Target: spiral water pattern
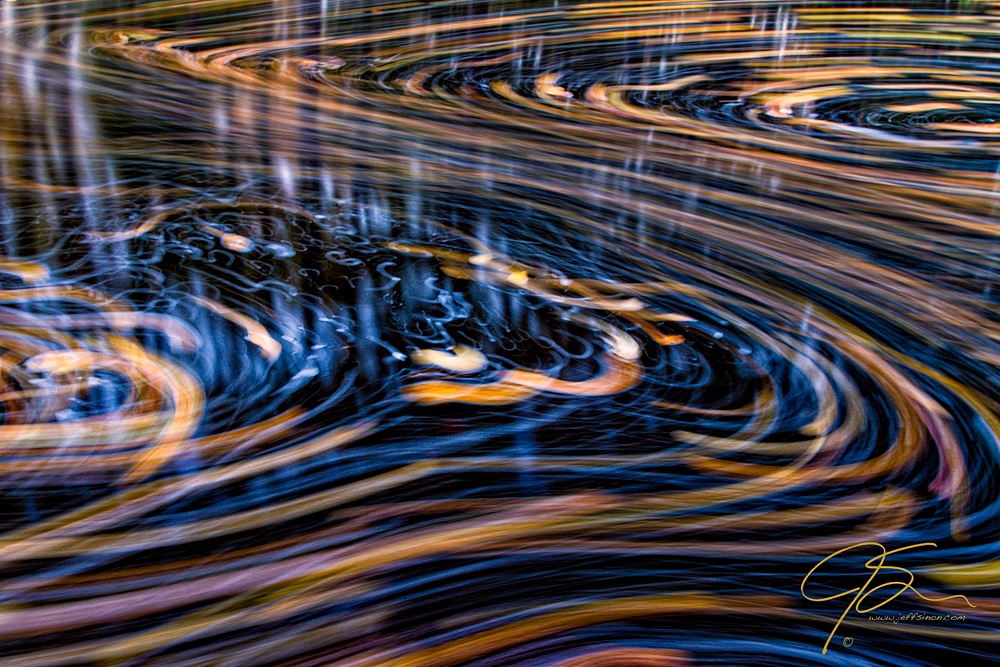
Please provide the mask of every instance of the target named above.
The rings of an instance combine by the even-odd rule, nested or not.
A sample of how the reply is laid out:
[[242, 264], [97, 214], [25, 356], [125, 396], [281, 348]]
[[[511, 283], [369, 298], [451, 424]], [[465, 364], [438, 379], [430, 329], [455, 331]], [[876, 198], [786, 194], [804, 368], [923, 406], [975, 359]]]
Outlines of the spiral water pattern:
[[[1000, 182], [1000, 8], [997, 3], [631, 0], [616, 2], [289, 0], [17, 0], [0, 6], [0, 399], [0, 563], [0, 665], [395, 666], [885, 665], [994, 664], [1000, 606], [1000, 438], [997, 193]], [[822, 653], [844, 601], [817, 605], [799, 593], [804, 574], [829, 553], [861, 543], [937, 545], [904, 556], [920, 590], [892, 603], [902, 611], [963, 616], [960, 623], [879, 624], [849, 615]], [[818, 586], [835, 592], [855, 585], [861, 565], [840, 562]]]

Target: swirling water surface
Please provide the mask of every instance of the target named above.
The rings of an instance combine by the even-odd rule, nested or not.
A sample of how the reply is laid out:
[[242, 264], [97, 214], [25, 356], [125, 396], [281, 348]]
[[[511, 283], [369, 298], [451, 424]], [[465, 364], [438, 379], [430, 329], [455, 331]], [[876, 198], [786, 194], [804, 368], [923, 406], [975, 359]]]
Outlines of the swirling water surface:
[[[997, 206], [1000, 202], [1000, 5], [993, 2], [644, 1], [604, 2], [292, 0], [78, 1], [17, 0], [0, 5], [0, 494], [0, 665], [635, 667], [654, 665], [993, 665], [1000, 610], [1000, 429]], [[803, 577], [824, 556], [862, 542], [928, 546], [898, 555], [918, 582], [880, 611], [960, 615], [963, 620], [880, 624], [852, 612], [821, 651], [849, 598], [814, 604], [799, 592]], [[829, 565], [812, 598], [857, 587], [870, 553]]]

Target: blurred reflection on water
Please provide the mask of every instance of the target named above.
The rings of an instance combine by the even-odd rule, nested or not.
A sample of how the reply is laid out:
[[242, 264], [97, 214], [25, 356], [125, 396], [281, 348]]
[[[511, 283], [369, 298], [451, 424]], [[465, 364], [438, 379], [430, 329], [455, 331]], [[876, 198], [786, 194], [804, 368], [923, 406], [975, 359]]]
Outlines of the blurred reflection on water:
[[[881, 665], [990, 664], [998, 631], [998, 439], [997, 194], [1000, 175], [1000, 7], [992, 2], [402, 2], [202, 0], [148, 3], [20, 0], [0, 6], [0, 326], [1, 660], [3, 665], [305, 665], [398, 666]], [[798, 591], [803, 575], [830, 552], [867, 540], [894, 547], [935, 542], [904, 557], [926, 597], [967, 596], [934, 603], [908, 592], [881, 611], [964, 614], [962, 623], [878, 624], [850, 615], [823, 656], [820, 651], [847, 598], [813, 605]], [[827, 595], [855, 586], [871, 553], [828, 569]]]

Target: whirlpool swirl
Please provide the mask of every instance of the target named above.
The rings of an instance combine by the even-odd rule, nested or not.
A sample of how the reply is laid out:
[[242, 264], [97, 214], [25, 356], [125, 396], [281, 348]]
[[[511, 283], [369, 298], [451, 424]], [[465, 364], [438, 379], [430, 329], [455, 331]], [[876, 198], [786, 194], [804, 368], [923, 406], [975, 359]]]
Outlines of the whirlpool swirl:
[[[17, 2], [0, 7], [0, 77], [6, 116], [0, 129], [0, 490], [6, 500], [0, 539], [0, 661], [5, 665], [280, 665], [395, 666], [881, 665], [990, 664], [997, 635], [1000, 320], [997, 316], [1000, 77], [995, 3], [684, 2], [471, 2], [382, 4], [365, 1]], [[798, 593], [803, 575], [829, 553], [860, 543], [938, 545], [907, 556], [923, 596], [906, 598], [913, 611], [964, 615], [962, 625], [902, 624], [883, 629], [850, 616], [838, 632], [851, 638], [820, 653], [840, 608], [812, 604]]]

